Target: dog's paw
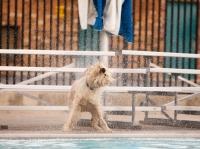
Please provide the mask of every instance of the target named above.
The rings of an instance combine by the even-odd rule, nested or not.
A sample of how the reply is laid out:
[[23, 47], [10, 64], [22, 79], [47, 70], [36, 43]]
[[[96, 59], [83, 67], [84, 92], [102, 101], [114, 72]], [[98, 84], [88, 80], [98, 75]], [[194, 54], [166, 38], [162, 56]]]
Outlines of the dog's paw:
[[71, 130], [67, 127], [65, 126], [63, 126], [62, 130], [63, 132], [67, 132]]
[[110, 129], [104, 131], [107, 133], [111, 133], [114, 132]]
[[97, 126], [93, 126], [94, 130], [99, 131], [100, 131], [102, 130], [103, 129]]

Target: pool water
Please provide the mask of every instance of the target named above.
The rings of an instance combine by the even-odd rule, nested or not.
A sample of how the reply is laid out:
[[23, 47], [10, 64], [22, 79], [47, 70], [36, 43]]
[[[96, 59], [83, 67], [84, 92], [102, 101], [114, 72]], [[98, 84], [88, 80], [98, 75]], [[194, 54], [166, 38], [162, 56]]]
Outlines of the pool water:
[[194, 139], [190, 139], [186, 140], [182, 139], [93, 139], [84, 139], [80, 140], [76, 139], [51, 139], [49, 140], [0, 140], [0, 149], [200, 149], [200, 140]]

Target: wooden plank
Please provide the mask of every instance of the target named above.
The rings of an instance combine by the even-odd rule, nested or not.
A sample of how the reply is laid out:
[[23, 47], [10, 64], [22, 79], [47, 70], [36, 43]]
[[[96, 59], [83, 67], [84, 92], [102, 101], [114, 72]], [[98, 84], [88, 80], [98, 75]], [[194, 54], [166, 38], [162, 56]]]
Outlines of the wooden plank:
[[[104, 91], [109, 92], [186, 92], [191, 93], [196, 92], [200, 92], [200, 87], [126, 87], [128, 86], [122, 87], [111, 86], [107, 87], [103, 87]], [[43, 91], [44, 90], [55, 91], [60, 90], [65, 91], [69, 91], [71, 88], [71, 86], [65, 86], [47, 85], [0, 85], [0, 89], [13, 89], [11, 90], [17, 89], [17, 90], [21, 89], [21, 91], [24, 90], [30, 90], [30, 89]]]
[[69, 107], [67, 106], [0, 106], [0, 110], [11, 110], [16, 111], [14, 110], [19, 111], [17, 110], [22, 111], [38, 111], [36, 110], [41, 111], [49, 111], [47, 110], [51, 111], [55, 111], [53, 110], [58, 111], [68, 111], [69, 109]]
[[[27, 80], [25, 80], [14, 85], [26, 85], [30, 83], [32, 83], [36, 81], [41, 80], [45, 78], [56, 74], [57, 73], [59, 72], [47, 72], [47, 73], [39, 75]], [[75, 64], [73, 63], [70, 64], [60, 68], [66, 68], [64, 67], [69, 68], [75, 67]], [[3, 93], [4, 91], [4, 89], [2, 89], [1, 91], [0, 89], [0, 93]], [[0, 82], [0, 85], [4, 85], [6, 84], [1, 84]], [[5, 91], [8, 91], [6, 88]], [[20, 89], [19, 91], [21, 91]], [[31, 91], [33, 91], [32, 89]]]
[[[48, 111], [46, 110], [55, 111], [53, 110], [62, 111], [68, 111], [69, 109], [69, 107], [67, 106], [0, 106], [0, 110], [13, 110], [13, 111], [17, 110], [26, 111], [26, 110], [33, 111], [37, 111], [35, 110], [42, 111]], [[200, 106], [163, 106], [159, 107], [151, 106], [136, 106], [135, 109], [135, 111], [157, 111], [166, 110], [170, 110], [175, 111], [173, 110], [182, 111], [200, 111]], [[131, 112], [132, 111], [132, 107], [128, 106], [103, 106], [103, 110], [106, 111], [112, 112], [113, 111], [127, 111]]]
[[144, 51], [128, 50], [122, 50], [122, 54], [127, 55], [133, 55], [148, 56], [155, 56], [153, 57], [157, 56], [170, 57], [175, 57], [190, 58], [200, 58], [200, 54], [193, 54], [179, 53], [163, 52], [156, 52]]
[[0, 66], [0, 70], [3, 71], [32, 71], [36, 72], [34, 71], [41, 72], [83, 72], [87, 69], [85, 68], [65, 68], [49, 67], [25, 67], [9, 66]]
[[31, 89], [26, 89], [22, 88], [24, 89], [17, 88], [19, 89], [15, 88], [14, 89], [10, 88], [2, 89], [0, 87], [0, 91], [3, 90], [3, 92], [21, 92], [19, 91], [24, 92], [40, 92], [38, 91], [47, 92], [69, 92], [70, 90], [70, 88], [65, 89], [67, 88], [59, 89], [44, 89], [46, 88], [42, 89], [36, 89], [38, 88], [33, 89], [29, 88]]
[[184, 87], [126, 87], [128, 86], [121, 87], [117, 87], [114, 86], [110, 87], [105, 87], [104, 90], [108, 92], [121, 92], [125, 91], [128, 92], [126, 91], [133, 92], [182, 92], [182, 88]]
[[184, 111], [200, 111], [200, 106], [166, 106], [166, 110], [171, 110]]
[[110, 68], [110, 70], [114, 73], [141, 73], [145, 74], [146, 73], [146, 69], [130, 69], [116, 68]]
[[182, 87], [182, 92], [189, 93], [200, 93], [200, 87]]
[[[48, 67], [27, 67], [9, 66], [0, 66], [0, 70], [3, 71], [27, 71], [48, 72], [46, 71], [51, 72], [83, 72], [87, 69], [85, 68], [66, 68]], [[200, 74], [200, 70], [184, 69], [180, 69], [162, 68], [152, 68], [151, 67], [150, 72], [154, 72], [171, 73], [176, 73], [193, 74]], [[146, 73], [146, 69], [126, 69], [114, 68], [109, 69], [114, 73]]]
[[[196, 97], [200, 96], [200, 93], [195, 93], [190, 95], [189, 95], [185, 97], [178, 99], [177, 102], [178, 103], [182, 101], [188, 100]], [[173, 101], [171, 102], [170, 102], [166, 104], [162, 105], [165, 106], [170, 106], [174, 105], [175, 102]]]
[[[198, 87], [199, 85], [191, 81], [180, 76], [178, 76], [178, 79], [187, 83], [193, 86]], [[152, 63], [150, 63], [150, 66], [156, 68], [163, 68], [161, 67], [160, 67]], [[171, 73], [167, 73], [170, 75], [171, 75]]]
[[1, 49], [0, 52], [2, 54], [34, 54], [51, 55], [65, 55], [82, 56], [115, 56], [115, 52], [111, 52], [99, 51], [71, 51], [55, 50], [36, 50], [16, 49], [18, 50], [14, 49]]
[[[132, 107], [128, 106], [105, 106], [102, 108], [106, 111], [112, 112], [113, 111], [130, 111], [128, 112], [132, 111]], [[135, 111], [161, 111], [161, 107], [149, 106], [135, 106]]]
[[167, 68], [150, 68], [150, 72], [154, 72], [167, 73], [172, 73], [187, 74], [200, 74], [200, 70], [188, 69], [181, 69]]
[[69, 91], [71, 88], [71, 86], [64, 86], [48, 85], [0, 85], [0, 88], [9, 89], [17, 89], [18, 92], [18, 89], [21, 89], [21, 91], [24, 90], [24, 91], [33, 89], [34, 90], [39, 90], [37, 91], [41, 90], [39, 91], [48, 90], [53, 90], [51, 91], [55, 90], [53, 91], [60, 90], [64, 90]]
[[[60, 68], [54, 67], [26, 67], [10, 66], [0, 66], [0, 70], [3, 71], [32, 71], [36, 72], [34, 71], [41, 72], [83, 72], [88, 68], [69, 68], [65, 67], [64, 69], [64, 67]], [[144, 73], [142, 74], [146, 73], [146, 69], [126, 69], [114, 68], [110, 68], [110, 70], [114, 73]]]
[[[49, 111], [47, 110], [52, 111], [56, 111], [54, 110], [61, 111], [68, 111], [69, 109], [69, 107], [67, 106], [0, 106], [0, 111], [5, 110], [9, 110], [16, 111], [14, 110], [25, 111]], [[128, 106], [103, 106], [103, 110], [106, 111], [132, 111], [132, 107]], [[144, 107], [135, 107], [135, 110], [138, 111], [161, 111], [161, 107], [148, 107], [142, 106]]]
[[156, 112], [161, 111], [161, 107], [155, 107], [151, 106], [153, 107], [147, 106], [136, 106], [135, 109], [135, 111], [156, 111], [154, 112], [158, 111]]
[[128, 106], [104, 106], [103, 109], [105, 111], [132, 111], [132, 107]]

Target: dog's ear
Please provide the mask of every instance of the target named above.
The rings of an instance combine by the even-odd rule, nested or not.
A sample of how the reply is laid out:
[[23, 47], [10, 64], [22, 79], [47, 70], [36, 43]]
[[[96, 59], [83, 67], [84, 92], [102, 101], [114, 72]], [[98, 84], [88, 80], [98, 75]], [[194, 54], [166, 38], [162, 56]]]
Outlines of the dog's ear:
[[100, 72], [99, 70], [100, 73], [105, 73], [106, 71], [106, 69], [104, 68], [100, 68]]
[[85, 74], [89, 73], [90, 69], [88, 68], [87, 68], [84, 73]]

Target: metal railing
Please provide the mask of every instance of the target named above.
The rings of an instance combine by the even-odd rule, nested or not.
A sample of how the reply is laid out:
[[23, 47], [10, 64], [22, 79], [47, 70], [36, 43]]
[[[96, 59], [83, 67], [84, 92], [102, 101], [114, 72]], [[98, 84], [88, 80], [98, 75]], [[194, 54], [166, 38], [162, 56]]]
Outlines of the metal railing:
[[[50, 50], [99, 51], [100, 36], [100, 32], [94, 30], [89, 25], [87, 30], [81, 30], [78, 17], [78, 6], [77, 1], [71, 0], [5, 0], [0, 2], [0, 49], [21, 49]], [[109, 36], [109, 47], [110, 51], [121, 52], [121, 50], [137, 50], [167, 52], [199, 53], [200, 49], [199, 42], [200, 31], [199, 24], [199, 10], [200, 4], [199, 0], [132, 0], [133, 20], [134, 39], [133, 43], [127, 43], [123, 38], [118, 36]], [[21, 66], [44, 67], [62, 67], [76, 61], [77, 66], [86, 67], [94, 62], [99, 61], [99, 57], [93, 56], [82, 56], [78, 57], [70, 56], [38, 55], [27, 55], [5, 54], [0, 54], [0, 66]], [[168, 58], [162, 57], [153, 57], [152, 62], [160, 67], [192, 69], [200, 69], [200, 61], [189, 58]], [[141, 56], [117, 55], [109, 58], [109, 67], [116, 68], [145, 68], [145, 58]], [[6, 84], [14, 84], [38, 75], [40, 72], [24, 72], [0, 71], [0, 82]], [[71, 85], [76, 78], [76, 74], [63, 72], [52, 77], [49, 77], [36, 82], [33, 84], [54, 85]], [[122, 86], [145, 86], [145, 78], [140, 74], [116, 74], [117, 81], [115, 85]], [[150, 86], [174, 86], [173, 77], [166, 74], [151, 73]], [[181, 76], [198, 84], [200, 81], [200, 75], [192, 74]], [[180, 86], [190, 86], [188, 83], [181, 82]]]

